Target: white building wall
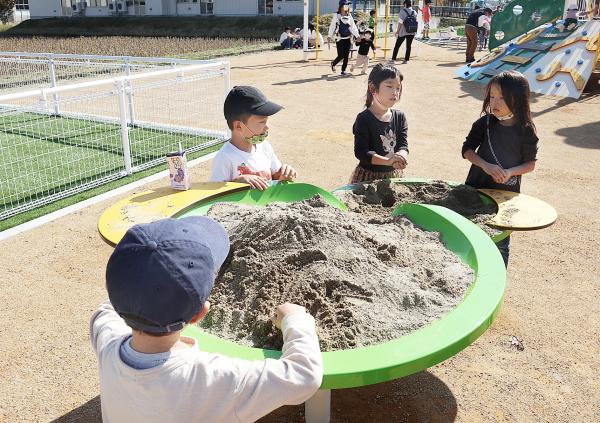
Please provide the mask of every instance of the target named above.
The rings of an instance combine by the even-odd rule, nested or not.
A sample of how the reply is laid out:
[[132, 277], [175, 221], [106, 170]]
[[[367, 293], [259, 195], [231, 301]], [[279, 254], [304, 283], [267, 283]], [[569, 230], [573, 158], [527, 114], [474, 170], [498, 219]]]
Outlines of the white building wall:
[[177, 16], [177, 4], [176, 0], [163, 0], [163, 10], [165, 15], [172, 16]]
[[253, 16], [258, 14], [258, 4], [257, 0], [214, 0], [214, 15], [226, 15], [224, 16], [240, 15]]
[[[304, 1], [287, 0], [281, 1], [274, 0], [273, 7], [274, 11], [274, 15], [303, 15], [304, 11]], [[337, 11], [339, 0], [320, 0], [320, 14], [331, 14]], [[316, 0], [309, 0], [309, 15], [316, 15]]]
[[162, 15], [164, 14], [163, 9], [163, 0], [146, 0], [145, 9], [146, 16], [147, 15]]
[[29, 7], [30, 17], [33, 19], [38, 18], [59, 17], [63, 15], [62, 8], [60, 0], [29, 0]]
[[17, 23], [24, 22], [22, 21], [30, 19], [30, 15], [29, 10], [25, 10], [13, 8], [13, 13], [12, 22]]
[[85, 10], [85, 16], [90, 17], [96, 17], [109, 16], [115, 14], [107, 7], [90, 7], [88, 6]]
[[177, 6], [177, 12], [178, 16], [200, 15], [201, 10], [200, 7], [200, 3], [178, 3]]

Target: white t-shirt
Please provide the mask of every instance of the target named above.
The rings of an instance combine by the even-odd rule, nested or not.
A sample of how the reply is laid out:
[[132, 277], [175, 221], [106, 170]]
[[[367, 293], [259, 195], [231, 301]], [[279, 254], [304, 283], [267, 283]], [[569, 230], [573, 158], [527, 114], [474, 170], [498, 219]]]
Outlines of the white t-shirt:
[[280, 44], [287, 40], [287, 39], [291, 37], [291, 33], [283, 32], [280, 37], [279, 42]]
[[163, 363], [155, 367], [139, 370], [125, 364], [119, 356], [120, 345], [131, 336], [131, 330], [114, 310], [111, 303], [107, 302], [99, 306], [90, 321], [91, 342], [98, 359], [100, 382], [102, 417], [104, 423], [136, 422], [153, 423], [188, 422], [252, 422], [285, 404], [299, 404], [310, 398], [321, 384], [323, 368], [314, 320], [310, 314], [301, 312], [286, 316], [282, 323], [284, 343], [281, 358], [252, 361], [230, 358], [220, 354], [203, 352], [194, 339], [183, 337], [184, 341], [192, 345], [173, 354]]
[[271, 145], [267, 140], [254, 146], [251, 153], [239, 149], [230, 142], [225, 143], [214, 158], [212, 166], [211, 182], [227, 182], [232, 181], [240, 176], [247, 174], [258, 175], [268, 181], [272, 180], [272, 174], [276, 172], [281, 168], [282, 164], [276, 155]]
[[488, 16], [484, 15], [483, 15], [478, 18], [478, 26], [479, 28], [483, 28], [489, 31], [490, 29], [490, 19]]

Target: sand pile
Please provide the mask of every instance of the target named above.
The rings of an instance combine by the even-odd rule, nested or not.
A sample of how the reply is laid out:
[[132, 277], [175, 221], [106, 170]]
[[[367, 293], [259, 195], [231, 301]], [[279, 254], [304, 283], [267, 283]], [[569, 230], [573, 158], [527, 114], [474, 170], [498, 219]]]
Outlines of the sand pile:
[[484, 224], [496, 215], [497, 209], [496, 204], [483, 204], [477, 190], [467, 185], [450, 186], [445, 181], [434, 181], [430, 183], [400, 184], [385, 180], [373, 182], [358, 184], [352, 191], [336, 191], [335, 195], [348, 205], [350, 210], [357, 213], [379, 216], [387, 216], [395, 206], [401, 203], [414, 203], [440, 205], [450, 209], [464, 216], [482, 228], [489, 235], [494, 235], [500, 232]]
[[406, 218], [382, 218], [341, 211], [329, 206], [318, 196], [306, 201], [290, 204], [278, 203], [261, 208], [225, 203], [213, 206], [208, 215], [221, 222], [230, 234], [232, 252], [221, 270], [210, 298], [212, 310], [201, 324], [202, 328], [221, 337], [247, 345], [277, 349], [282, 347], [281, 333], [269, 322], [277, 304], [291, 302], [305, 306], [316, 319], [321, 346], [324, 351], [371, 345], [406, 334], [438, 318], [459, 303], [473, 280], [472, 270], [440, 242], [438, 233], [426, 232], [416, 227]]

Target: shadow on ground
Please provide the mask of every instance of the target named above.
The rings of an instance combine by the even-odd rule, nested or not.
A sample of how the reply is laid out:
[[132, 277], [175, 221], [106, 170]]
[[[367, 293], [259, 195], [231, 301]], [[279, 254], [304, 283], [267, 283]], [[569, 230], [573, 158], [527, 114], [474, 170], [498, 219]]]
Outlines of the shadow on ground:
[[[332, 391], [331, 416], [331, 422], [367, 422], [371, 421], [392, 422], [453, 422], [457, 414], [457, 405], [453, 394], [445, 383], [430, 373], [426, 371], [397, 380], [365, 387]], [[304, 405], [282, 407], [258, 421], [262, 423], [304, 422]]]
[[[332, 391], [331, 422], [365, 422], [374, 420], [389, 422], [453, 422], [457, 414], [457, 405], [453, 394], [444, 382], [428, 372], [424, 371], [404, 378], [384, 383], [358, 388], [338, 390]], [[102, 423], [100, 397], [98, 396], [51, 422], [52, 423], [74, 423], [78, 422], [95, 423]], [[262, 423], [297, 422], [304, 422], [304, 405], [281, 407], [258, 421]]]
[[90, 423], [102, 423], [100, 400], [100, 396], [96, 396], [96, 397], [75, 409], [52, 421], [51, 423], [77, 423], [81, 422]]
[[583, 148], [600, 149], [600, 122], [599, 122], [585, 124], [577, 127], [567, 127], [556, 130], [555, 133], [565, 138], [565, 143], [576, 147]]

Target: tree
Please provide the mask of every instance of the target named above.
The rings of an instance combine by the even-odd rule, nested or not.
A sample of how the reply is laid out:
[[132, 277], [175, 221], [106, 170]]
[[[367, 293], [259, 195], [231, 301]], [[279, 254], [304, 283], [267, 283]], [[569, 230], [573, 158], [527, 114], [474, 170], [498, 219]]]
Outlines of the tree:
[[0, 21], [4, 24], [8, 23], [12, 18], [15, 5], [15, 0], [0, 0]]

